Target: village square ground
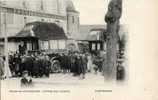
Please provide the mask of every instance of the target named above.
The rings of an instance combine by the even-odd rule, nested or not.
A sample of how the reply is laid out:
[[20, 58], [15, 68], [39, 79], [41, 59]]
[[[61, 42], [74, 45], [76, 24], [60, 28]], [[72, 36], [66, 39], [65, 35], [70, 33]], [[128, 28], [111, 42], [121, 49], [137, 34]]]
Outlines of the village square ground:
[[[32, 87], [38, 88], [45, 87], [43, 88], [58, 86], [85, 86], [83, 85], [88, 86], [96, 86], [96, 85], [98, 86], [105, 85], [104, 78], [101, 74], [101, 73], [96, 74], [92, 73], [87, 73], [85, 79], [80, 79], [79, 76], [74, 77], [71, 73], [65, 73], [67, 74], [59, 73], [54, 73], [56, 74], [51, 74], [49, 78], [44, 77], [40, 78], [34, 78], [32, 79], [33, 81], [34, 86]], [[8, 87], [13, 88], [17, 88], [21, 87], [20, 83], [20, 79], [22, 78], [7, 78], [9, 79], [1, 80], [1, 86], [3, 87], [5, 85]]]

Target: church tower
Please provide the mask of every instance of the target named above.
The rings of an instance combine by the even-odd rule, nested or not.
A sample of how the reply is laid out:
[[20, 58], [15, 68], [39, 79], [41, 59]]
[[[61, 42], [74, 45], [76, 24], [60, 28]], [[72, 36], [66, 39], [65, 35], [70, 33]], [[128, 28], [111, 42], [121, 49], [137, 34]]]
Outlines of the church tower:
[[79, 12], [77, 11], [76, 10], [72, 1], [71, 0], [67, 0], [67, 5], [66, 9], [67, 13], [67, 30], [68, 36], [69, 38], [76, 39], [76, 34], [79, 34], [79, 24], [80, 26], [79, 17]]

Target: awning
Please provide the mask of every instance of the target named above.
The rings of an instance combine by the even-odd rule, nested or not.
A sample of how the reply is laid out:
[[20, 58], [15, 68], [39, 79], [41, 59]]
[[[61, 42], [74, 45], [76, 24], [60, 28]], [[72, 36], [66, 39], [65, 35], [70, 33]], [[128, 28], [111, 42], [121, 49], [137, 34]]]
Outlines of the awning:
[[22, 30], [18, 33], [17, 34], [16, 36], [12, 37], [13, 38], [37, 38], [41, 40], [52, 40], [63, 39], [67, 39], [67, 38], [64, 32], [63, 28], [54, 23], [38, 22], [34, 22], [26, 24]]

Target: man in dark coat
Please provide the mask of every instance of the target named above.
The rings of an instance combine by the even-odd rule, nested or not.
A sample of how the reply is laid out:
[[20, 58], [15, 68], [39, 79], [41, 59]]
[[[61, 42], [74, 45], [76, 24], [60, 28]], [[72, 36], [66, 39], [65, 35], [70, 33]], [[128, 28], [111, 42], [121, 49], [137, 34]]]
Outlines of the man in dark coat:
[[38, 76], [39, 78], [39, 72], [40, 74], [39, 69], [39, 62], [38, 64], [39, 59], [40, 58], [36, 57], [33, 63], [33, 76], [37, 78]]
[[33, 85], [31, 77], [28, 76], [28, 72], [26, 71], [24, 71], [21, 79], [21, 86], [24, 87], [32, 86]]
[[64, 54], [60, 54], [59, 58], [61, 69], [62, 72], [64, 72], [65, 68], [65, 63], [64, 58]]
[[77, 76], [79, 75], [79, 65], [81, 61], [80, 59], [79, 61], [80, 58], [78, 53], [75, 53], [74, 60], [75, 58], [74, 62], [75, 60], [74, 65], [74, 69], [73, 67], [74, 74], [72, 75]]
[[19, 76], [17, 75], [22, 72], [20, 72], [21, 70], [20, 69], [21, 59], [19, 54], [14, 54], [12, 61], [10, 61], [10, 64], [12, 64], [14, 73], [13, 76], [15, 73], [15, 76]]
[[76, 66], [75, 71], [76, 69], [76, 74], [78, 75], [82, 75], [80, 74], [83, 73], [83, 69], [81, 68], [83, 68], [83, 64], [81, 55], [79, 54], [77, 54], [75, 66]]
[[23, 71], [26, 71], [27, 70], [25, 66], [26, 65], [25, 60], [26, 62], [26, 56], [25, 55], [20, 57], [21, 61], [21, 63], [19, 65], [19, 69], [18, 76], [22, 76], [23, 75]]
[[117, 67], [117, 80], [124, 80], [125, 76], [125, 69], [124, 68], [120, 63]]
[[14, 61], [14, 55], [9, 55], [9, 67], [13, 76], [15, 76], [15, 65], [13, 59]]
[[48, 77], [49, 77], [50, 71], [51, 61], [50, 63], [49, 58], [46, 54], [43, 61], [44, 64], [43, 69], [44, 67], [43, 71], [44, 69], [44, 74]]
[[81, 77], [83, 80], [85, 77], [85, 75], [87, 67], [87, 62], [88, 62], [87, 58], [85, 54], [82, 54], [81, 56], [82, 60], [81, 71], [82, 76]]
[[22, 55], [24, 55], [26, 51], [26, 47], [23, 42], [19, 45], [19, 53]]
[[29, 56], [27, 56], [25, 62], [25, 68], [28, 72], [29, 76], [32, 76], [32, 72], [33, 64], [33, 59], [34, 61], [33, 57]]
[[43, 55], [40, 55], [39, 58], [38, 62], [39, 70], [39, 76], [42, 77], [44, 73], [44, 66], [43, 59], [44, 61]]
[[71, 54], [70, 57], [70, 70], [73, 74], [75, 71], [75, 62], [76, 56], [73, 54]]
[[66, 72], [70, 72], [70, 57], [67, 53], [64, 57], [65, 65]]

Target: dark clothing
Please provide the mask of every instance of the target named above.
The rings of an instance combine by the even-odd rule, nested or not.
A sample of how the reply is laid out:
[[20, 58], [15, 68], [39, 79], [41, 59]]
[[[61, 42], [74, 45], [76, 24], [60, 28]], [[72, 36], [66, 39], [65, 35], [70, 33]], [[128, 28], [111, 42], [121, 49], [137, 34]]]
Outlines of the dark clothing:
[[14, 56], [13, 60], [13, 64], [12, 62], [14, 68], [10, 70], [13, 70], [15, 72], [15, 76], [18, 76], [18, 72], [19, 74], [21, 70], [20, 69], [21, 60], [20, 56], [16, 56], [18, 55]]
[[85, 73], [87, 68], [87, 64], [88, 60], [86, 56], [84, 57], [82, 57], [83, 69], [84, 71], [83, 72]]
[[19, 53], [22, 55], [24, 55], [26, 50], [26, 48], [23, 44], [23, 46], [19, 45]]
[[34, 60], [33, 65], [33, 76], [38, 77], [39, 75], [39, 67], [38, 60]]
[[101, 57], [97, 56], [97, 58], [96, 56], [93, 63], [96, 65], [95, 71], [96, 70], [97, 72], [98, 68], [101, 73], [102, 71], [102, 63], [103, 61]]
[[117, 80], [123, 80], [125, 76], [125, 72], [124, 67], [120, 66], [118, 66], [117, 69]]
[[19, 65], [19, 72], [17, 73], [21, 74], [18, 76], [22, 76], [23, 71], [25, 71], [26, 70], [25, 63], [26, 58], [25, 57], [21, 57], [21, 63]]
[[76, 73], [77, 75], [81, 75], [79, 74], [84, 73], [84, 69], [83, 64], [81, 56], [80, 58], [76, 58], [76, 64], [75, 62], [76, 69], [75, 67]]
[[66, 55], [61, 56], [63, 57], [62, 59], [63, 61], [62, 60], [64, 70], [67, 70], [68, 68], [68, 59]]
[[30, 76], [32, 76], [32, 72], [33, 64], [33, 59], [34, 61], [33, 57], [27, 57], [25, 61], [25, 70], [27, 70]]
[[67, 70], [69, 73], [70, 69], [70, 56], [67, 55], [63, 56], [66, 57], [64, 59], [66, 72]]
[[78, 75], [79, 73], [78, 69], [79, 71], [79, 62], [77, 58], [78, 57], [75, 57], [75, 61], [73, 71], [74, 71], [74, 75]]
[[25, 78], [22, 78], [21, 81], [21, 86], [27, 86], [32, 85], [32, 79], [29, 80]]
[[13, 60], [14, 60], [14, 56], [10, 55], [9, 58], [9, 67], [11, 71], [12, 74], [15, 73], [15, 64]]
[[61, 56], [59, 57], [61, 69], [64, 70], [65, 68], [65, 63], [64, 59], [65, 61], [64, 56]]
[[75, 66], [76, 56], [72, 55], [70, 57], [70, 71], [74, 73], [75, 71]]
[[44, 64], [43, 68], [45, 68], [43, 70], [45, 75], [48, 77], [49, 77], [50, 71], [51, 62], [48, 60], [43, 60], [43, 64]]
[[40, 59], [38, 61], [39, 72], [39, 76], [42, 77], [44, 73], [43, 68], [44, 70], [44, 66], [43, 61], [44, 60]]

